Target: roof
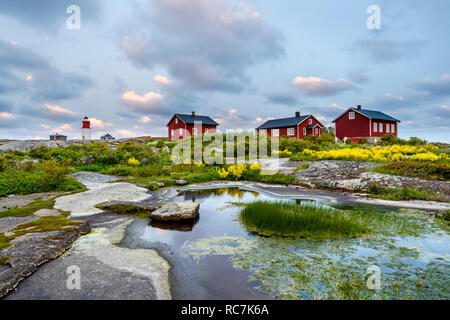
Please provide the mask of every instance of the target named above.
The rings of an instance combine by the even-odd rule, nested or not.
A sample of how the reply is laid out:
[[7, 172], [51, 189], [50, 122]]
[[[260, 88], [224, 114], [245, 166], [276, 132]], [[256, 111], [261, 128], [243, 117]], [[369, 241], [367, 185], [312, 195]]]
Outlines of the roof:
[[67, 137], [67, 136], [56, 133], [57, 134], [50, 135], [50, 137]]
[[285, 127], [296, 126], [310, 116], [311, 115], [306, 115], [304, 116], [294, 117], [278, 119], [270, 120], [267, 121], [255, 129], [265, 129], [278, 128]]
[[[176, 116], [182, 120], [185, 124], [194, 124], [194, 122], [201, 122], [203, 126], [204, 125], [212, 125], [216, 126], [220, 125], [208, 116], [194, 115], [196, 116], [185, 114], [175, 114], [174, 116]], [[172, 117], [168, 124], [172, 121], [173, 117]]]
[[306, 127], [308, 129], [312, 129], [317, 126], [319, 126], [319, 124], [311, 124]]
[[401, 121], [388, 115], [382, 112], [366, 109], [349, 108], [348, 110], [347, 110], [336, 118], [336, 119], [332, 121], [334, 122], [344, 114], [348, 112], [350, 110], [357, 112], [371, 119], [378, 120], [392, 121], [396, 122], [400, 122]]
[[114, 137], [109, 134], [106, 134], [101, 137], [104, 138], [102, 137], [106, 138], [112, 138]]

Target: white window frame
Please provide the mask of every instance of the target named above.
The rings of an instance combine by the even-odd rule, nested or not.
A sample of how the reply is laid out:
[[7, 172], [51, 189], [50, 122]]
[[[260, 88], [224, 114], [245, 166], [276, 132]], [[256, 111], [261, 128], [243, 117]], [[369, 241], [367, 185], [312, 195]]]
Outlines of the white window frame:
[[279, 137], [279, 129], [271, 129], [272, 137]]
[[178, 124], [178, 118], [176, 116], [175, 120], [175, 124]]
[[376, 122], [374, 122], [373, 125], [373, 132], [378, 132], [378, 126]]
[[193, 135], [197, 135], [197, 128], [194, 127], [192, 133], [193, 131]]
[[390, 125], [388, 124], [386, 124], [386, 133], [390, 133]]
[[309, 125], [311, 125], [313, 121], [312, 119], [309, 119], [308, 122]]
[[205, 134], [208, 134], [208, 128], [205, 128]]
[[395, 133], [395, 124], [391, 124], [391, 133]]
[[316, 126], [315, 131], [316, 135], [320, 134], [319, 133], [319, 131], [317, 127]]
[[355, 119], [355, 112], [351, 111], [353, 112], [349, 112], [349, 120], [351, 120]]
[[382, 133], [383, 131], [383, 123], [379, 123], [379, 132]]
[[175, 133], [173, 128], [172, 130], [171, 128], [171, 137], [173, 137]]
[[307, 134], [307, 130], [305, 126], [303, 129], [303, 136], [306, 136]]
[[291, 127], [293, 128], [288, 128], [287, 130], [287, 134], [288, 136], [292, 136], [295, 135], [295, 128]]
[[183, 128], [180, 128], [179, 130], [179, 134], [182, 135], [183, 135]]

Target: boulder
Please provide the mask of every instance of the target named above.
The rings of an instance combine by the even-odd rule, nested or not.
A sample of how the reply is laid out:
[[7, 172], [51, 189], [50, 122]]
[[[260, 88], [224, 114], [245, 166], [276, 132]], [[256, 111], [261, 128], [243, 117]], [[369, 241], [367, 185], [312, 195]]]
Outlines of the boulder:
[[33, 213], [34, 215], [38, 217], [42, 217], [57, 216], [61, 214], [59, 211], [52, 209], [41, 209]]
[[151, 212], [155, 210], [160, 207], [160, 204], [154, 203], [144, 203], [124, 201], [113, 201], [99, 204], [95, 207], [105, 211], [110, 212], [117, 214], [130, 214], [144, 216], [150, 216]]
[[186, 180], [175, 180], [173, 181], [175, 185], [187, 185], [188, 183], [188, 181]]
[[165, 187], [165, 183], [163, 182], [157, 182], [155, 184], [159, 187], [161, 187], [159, 188]]
[[164, 204], [158, 209], [152, 212], [150, 216], [151, 220], [164, 221], [179, 221], [191, 219], [195, 219], [198, 217], [198, 213], [200, 204], [196, 202], [183, 202], [181, 203], [176, 203]]

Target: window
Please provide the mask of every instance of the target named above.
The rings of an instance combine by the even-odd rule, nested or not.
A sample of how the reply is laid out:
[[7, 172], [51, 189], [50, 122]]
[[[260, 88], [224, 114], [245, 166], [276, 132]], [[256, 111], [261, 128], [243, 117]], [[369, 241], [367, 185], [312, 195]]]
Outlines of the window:
[[272, 129], [272, 136], [275, 137], [279, 137], [279, 129]]
[[391, 132], [394, 133], [395, 133], [395, 124], [391, 124]]
[[171, 135], [173, 138], [174, 134], [174, 129], [171, 129]]
[[303, 135], [306, 136], [306, 131], [307, 131], [305, 126], [303, 129]]
[[349, 112], [349, 120], [351, 120], [355, 119], [355, 112]]
[[390, 125], [388, 124], [386, 124], [386, 133], [390, 133]]
[[287, 131], [287, 135], [291, 136], [294, 135], [295, 131], [294, 128], [288, 128]]
[[373, 126], [373, 131], [376, 132], [377, 132], [377, 123], [374, 123]]
[[312, 119], [309, 119], [308, 122], [309, 125], [313, 124], [312, 123]]
[[178, 118], [175, 118], [175, 124], [178, 124]]
[[383, 123], [380, 123], [379, 126], [379, 132], [383, 132]]
[[320, 133], [319, 132], [319, 129], [317, 127], [315, 130], [316, 134]]
[[183, 134], [183, 130], [181, 127], [179, 130], [179, 134], [182, 135]]
[[197, 133], [197, 128], [193, 128], [193, 135], [196, 135]]
[[205, 128], [205, 134], [208, 134], [208, 128]]

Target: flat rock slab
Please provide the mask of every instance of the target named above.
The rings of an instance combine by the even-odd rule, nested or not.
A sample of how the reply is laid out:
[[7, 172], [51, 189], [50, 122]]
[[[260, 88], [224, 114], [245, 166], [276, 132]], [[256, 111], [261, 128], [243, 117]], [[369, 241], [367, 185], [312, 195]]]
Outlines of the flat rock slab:
[[158, 209], [151, 213], [150, 219], [160, 221], [178, 221], [191, 219], [195, 219], [198, 217], [198, 213], [200, 205], [198, 202], [181, 202], [183, 203], [178, 203], [164, 204]]
[[43, 200], [47, 200], [55, 197], [59, 195], [64, 194], [64, 192], [53, 192], [49, 193], [37, 193], [26, 195], [12, 195], [5, 197], [0, 198], [0, 213], [14, 207], [22, 207], [27, 205], [33, 201], [38, 199]]
[[121, 179], [122, 177], [118, 177], [91, 172], [79, 172], [71, 174], [71, 176], [81, 182], [88, 189], [92, 189], [103, 185], [106, 183]]
[[175, 180], [172, 182], [176, 185], [187, 185], [188, 183], [188, 181], [186, 180]]
[[0, 218], [0, 233], [4, 233], [15, 228], [16, 227], [21, 224], [27, 223], [39, 219], [38, 217], [34, 216], [29, 216], [25, 217], [8, 217]]
[[146, 188], [139, 187], [129, 183], [119, 182], [117, 183], [107, 183], [84, 192], [65, 196], [57, 198], [55, 202], [54, 208], [65, 211], [70, 211], [72, 217], [77, 217], [93, 215], [105, 211], [95, 207], [99, 204], [111, 201], [133, 201], [137, 202], [149, 199], [151, 196]]
[[119, 214], [141, 214], [141, 213], [150, 215], [150, 213], [161, 207], [161, 204], [155, 203], [143, 203], [127, 201], [114, 201], [110, 202], [102, 203], [96, 206], [96, 207], [105, 211], [114, 213]]
[[52, 209], [40, 209], [32, 214], [38, 217], [42, 217], [57, 216], [61, 214], [59, 211]]

